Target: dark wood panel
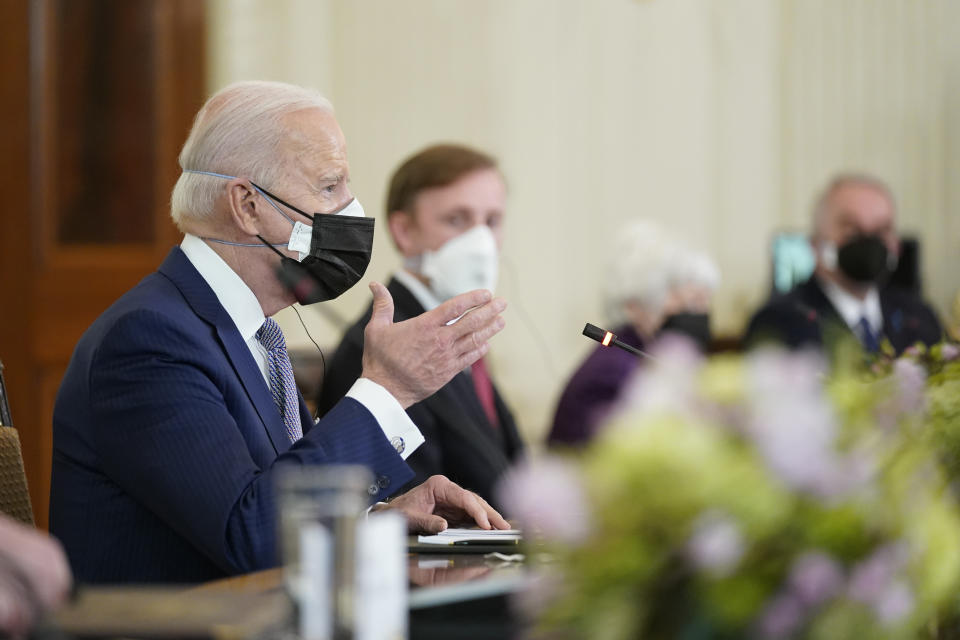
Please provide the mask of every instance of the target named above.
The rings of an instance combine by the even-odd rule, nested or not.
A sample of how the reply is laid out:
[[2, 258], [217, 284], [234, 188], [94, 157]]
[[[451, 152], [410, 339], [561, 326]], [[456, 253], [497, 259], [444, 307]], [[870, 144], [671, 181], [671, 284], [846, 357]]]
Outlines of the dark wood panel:
[[48, 511], [50, 488], [52, 457], [52, 432], [51, 426], [56, 397], [67, 363], [65, 362], [47, 366], [41, 365], [37, 368], [36, 385], [38, 400], [37, 408], [39, 409], [37, 419], [42, 427], [34, 430], [30, 439], [30, 450], [24, 452], [24, 460], [31, 460], [31, 469], [28, 473], [28, 481], [37, 524], [45, 529], [48, 524]]
[[193, 0], [5, 0], [0, 3], [0, 20], [5, 32], [0, 41], [0, 68], [3, 72], [1, 118], [5, 129], [0, 139], [4, 167], [0, 182], [7, 199], [0, 213], [0, 359], [4, 360], [14, 423], [20, 430], [27, 473], [38, 526], [47, 524], [53, 405], [62, 375], [80, 335], [107, 306], [157, 266], [179, 237], [169, 218], [169, 193], [179, 173], [175, 156], [204, 97], [204, 6]]
[[57, 0], [49, 6], [53, 17], [48, 42], [57, 96], [53, 126], [58, 133], [53, 150], [55, 157], [55, 239], [59, 245], [149, 243], [155, 238], [150, 207], [156, 199], [154, 186], [156, 118], [154, 89], [159, 71], [156, 58], [157, 39], [154, 0]]
[[[30, 352], [31, 314], [24, 302], [30, 298], [32, 278], [35, 268], [32, 258], [32, 249], [37, 246], [32, 233], [29, 181], [30, 171], [28, 150], [30, 125], [29, 84], [29, 10], [27, 2], [0, 2], [0, 19], [4, 32], [0, 40], [0, 71], [4, 80], [0, 84], [0, 120], [4, 129], [0, 133], [0, 192], [5, 193], [5, 204], [0, 209], [0, 320], [0, 358], [4, 363], [12, 421], [19, 431], [29, 485], [36, 469], [29, 452], [36, 450], [36, 439], [30, 431], [40, 422], [32, 409], [40, 405], [35, 382], [36, 377]], [[35, 488], [30, 488], [35, 511], [38, 494]]]

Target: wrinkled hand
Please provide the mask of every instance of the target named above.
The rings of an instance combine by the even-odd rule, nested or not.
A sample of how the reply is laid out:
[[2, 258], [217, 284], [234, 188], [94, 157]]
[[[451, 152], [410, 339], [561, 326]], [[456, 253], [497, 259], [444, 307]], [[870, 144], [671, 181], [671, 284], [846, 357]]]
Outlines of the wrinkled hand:
[[0, 517], [0, 552], [3, 556], [0, 566], [0, 636], [13, 638], [24, 637], [37, 621], [37, 617], [59, 605], [67, 596], [72, 580], [68, 563], [60, 543], [45, 533], [20, 524], [8, 518]]
[[435, 534], [444, 530], [450, 525], [478, 526], [483, 529], [508, 529], [512, 526], [481, 497], [474, 493], [460, 487], [442, 475], [433, 475], [425, 482], [388, 503], [375, 506], [373, 510], [394, 509], [401, 511], [407, 520], [410, 533]]
[[[372, 316], [365, 329], [365, 343], [362, 362], [363, 376], [383, 386], [406, 408], [432, 394], [448, 382], [459, 372], [483, 356], [488, 348], [487, 341], [504, 327], [504, 321], [499, 314], [506, 308], [506, 302], [485, 290], [476, 290], [454, 297], [435, 308], [416, 317], [399, 323], [393, 323], [394, 308], [392, 297], [382, 284], [373, 281], [370, 286], [374, 296]], [[472, 310], [451, 326], [446, 324], [468, 311]]]

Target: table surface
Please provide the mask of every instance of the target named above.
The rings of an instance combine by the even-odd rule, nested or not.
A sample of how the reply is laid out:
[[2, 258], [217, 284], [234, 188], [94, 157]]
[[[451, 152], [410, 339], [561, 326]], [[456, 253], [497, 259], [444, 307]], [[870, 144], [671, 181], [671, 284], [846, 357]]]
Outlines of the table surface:
[[[264, 636], [288, 623], [293, 614], [290, 602], [284, 590], [282, 570], [278, 568], [218, 580], [191, 587], [161, 587], [99, 586], [82, 588], [76, 599], [57, 613], [55, 623], [59, 629], [75, 637], [177, 638], [203, 638], [234, 639]], [[408, 560], [410, 585], [411, 637], [417, 638], [416, 621], [433, 615], [427, 612], [470, 600], [502, 599], [522, 586], [525, 576], [522, 562], [504, 561], [488, 554], [409, 553]]]

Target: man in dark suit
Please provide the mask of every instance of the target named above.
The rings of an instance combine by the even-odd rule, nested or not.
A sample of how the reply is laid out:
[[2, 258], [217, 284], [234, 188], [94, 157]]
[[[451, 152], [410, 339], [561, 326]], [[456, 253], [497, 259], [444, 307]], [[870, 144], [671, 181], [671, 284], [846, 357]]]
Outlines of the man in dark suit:
[[[296, 389], [282, 333], [270, 316], [293, 303], [296, 296], [302, 303], [332, 298], [353, 285], [365, 271], [372, 244], [372, 224], [349, 191], [345, 144], [329, 103], [315, 92], [279, 83], [237, 83], [214, 95], [200, 111], [179, 159], [183, 171], [171, 198], [171, 216], [186, 236], [160, 267], [98, 318], [78, 343], [55, 405], [50, 519], [52, 532], [62, 540], [77, 579], [86, 582], [195, 582], [268, 567], [277, 564], [275, 479], [287, 466], [353, 463], [368, 466], [375, 480], [368, 490], [372, 501], [395, 494], [414, 475], [403, 460], [423, 439], [402, 409], [427, 396], [486, 352], [486, 341], [501, 328], [503, 303], [484, 291], [473, 291], [405, 323], [393, 323], [393, 302], [383, 285], [372, 283], [374, 315], [367, 327], [362, 376], [341, 401], [316, 425]], [[414, 530], [438, 531], [447, 524], [440, 514], [502, 528], [510, 526], [479, 498], [439, 476], [395, 499], [388, 507], [402, 510]], [[446, 323], [478, 304], [472, 313], [452, 327]]]
[[756, 313], [750, 322], [745, 339], [746, 344], [753, 345], [772, 340], [794, 348], [809, 346], [826, 347], [830, 352], [838, 341], [856, 338], [867, 352], [876, 352], [886, 339], [898, 354], [917, 342], [929, 345], [942, 339], [942, 330], [935, 313], [911, 291], [882, 286], [895, 266], [899, 250], [899, 242], [895, 227], [895, 205], [893, 197], [886, 185], [871, 176], [849, 174], [836, 177], [826, 188], [815, 205], [812, 243], [817, 259], [816, 270], [810, 279], [785, 295], [774, 298]]
[[[437, 145], [423, 150], [407, 159], [392, 176], [387, 199], [387, 219], [391, 235], [405, 262], [387, 285], [396, 305], [394, 320], [399, 322], [418, 315], [459, 294], [475, 288], [492, 288], [496, 278], [506, 195], [505, 183], [492, 157], [459, 145]], [[425, 443], [408, 460], [416, 475], [414, 483], [434, 474], [443, 474], [492, 502], [497, 480], [524, 450], [513, 418], [480, 358], [472, 367], [465, 369], [433, 395], [408, 408], [407, 413], [425, 436]], [[322, 386], [319, 404], [321, 413], [331, 410], [360, 374], [364, 349], [364, 327], [370, 316], [370, 310], [347, 331], [332, 359]]]

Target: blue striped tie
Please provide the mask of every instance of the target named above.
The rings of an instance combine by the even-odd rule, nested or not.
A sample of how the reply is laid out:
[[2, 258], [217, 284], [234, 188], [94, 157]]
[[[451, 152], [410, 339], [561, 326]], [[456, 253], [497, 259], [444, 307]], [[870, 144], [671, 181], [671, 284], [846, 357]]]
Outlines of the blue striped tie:
[[868, 353], [877, 353], [880, 347], [878, 334], [873, 330], [872, 326], [866, 317], [861, 317], [860, 321], [856, 324], [858, 330], [860, 341]]
[[302, 437], [302, 428], [300, 419], [298, 395], [291, 364], [283, 335], [277, 323], [271, 318], [267, 318], [256, 334], [257, 339], [267, 351], [268, 377], [273, 398], [282, 418], [291, 442], [295, 442]]

